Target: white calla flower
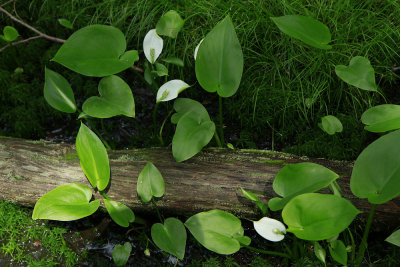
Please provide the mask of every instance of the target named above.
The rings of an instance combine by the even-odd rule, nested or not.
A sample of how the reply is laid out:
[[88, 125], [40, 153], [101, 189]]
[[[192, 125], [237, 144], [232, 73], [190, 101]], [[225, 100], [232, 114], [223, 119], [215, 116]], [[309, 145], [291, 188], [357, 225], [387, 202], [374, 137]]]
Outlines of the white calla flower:
[[266, 217], [264, 217], [258, 221], [254, 221], [254, 227], [258, 234], [262, 236], [264, 238], [270, 241], [276, 242], [280, 241], [284, 239], [284, 234], [286, 234], [286, 228], [283, 223], [277, 220]]
[[190, 87], [188, 84], [181, 80], [171, 80], [161, 86], [158, 91], [157, 94], [156, 102], [167, 101], [177, 98], [178, 94], [187, 88]]
[[203, 38], [196, 47], [194, 53], [194, 59], [196, 60], [197, 55], [198, 51], [199, 48], [201, 43], [203, 42], [204, 38]]
[[156, 33], [156, 29], [151, 29], [146, 35], [143, 42], [143, 47], [145, 55], [148, 61], [152, 64], [155, 62], [161, 53], [163, 49], [163, 39]]

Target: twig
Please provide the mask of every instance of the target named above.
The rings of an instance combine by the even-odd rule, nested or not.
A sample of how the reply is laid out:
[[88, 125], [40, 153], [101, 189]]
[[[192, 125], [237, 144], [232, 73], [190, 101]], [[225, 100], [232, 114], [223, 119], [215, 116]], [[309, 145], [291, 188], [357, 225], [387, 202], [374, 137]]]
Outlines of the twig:
[[135, 66], [131, 66], [132, 69], [142, 73], [144, 73], [144, 70], [142, 68]]
[[0, 53], [6, 49], [12, 46], [18, 45], [19, 44], [28, 42], [35, 39], [43, 38], [43, 36], [38, 35], [36, 36], [35, 36], [25, 39], [15, 42], [7, 44], [7, 45], [1, 48], [0, 49]]
[[1, 6], [0, 4], [0, 7], [3, 7], [11, 3], [17, 1], [15, 0], [11, 0], [7, 2], [2, 4]]
[[1, 6], [0, 7], [0, 11], [7, 15], [8, 16], [13, 20], [18, 23], [22, 25], [36, 33], [43, 38], [53, 41], [61, 43], [64, 43], [65, 41], [66, 40], [62, 39], [47, 35], [48, 34], [43, 33], [35, 28], [31, 26], [23, 21], [17, 18], [10, 13]]

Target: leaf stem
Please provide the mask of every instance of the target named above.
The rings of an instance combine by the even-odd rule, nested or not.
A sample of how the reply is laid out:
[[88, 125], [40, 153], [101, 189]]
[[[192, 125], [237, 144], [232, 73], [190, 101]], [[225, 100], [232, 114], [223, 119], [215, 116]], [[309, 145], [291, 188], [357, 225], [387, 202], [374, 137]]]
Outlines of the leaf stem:
[[158, 107], [160, 102], [156, 102], [153, 112], [153, 132], [155, 136], [157, 131], [157, 129], [156, 131], [157, 123], [157, 113]]
[[376, 206], [376, 204], [372, 204], [369, 215], [364, 231], [363, 235], [359, 248], [356, 260], [355, 266], [361, 266], [362, 260], [363, 260], [365, 251], [367, 247], [367, 241], [369, 232], [371, 227], [372, 221]]
[[110, 200], [112, 200], [103, 192], [105, 191], [101, 191], [100, 193], [105, 199]]
[[96, 134], [101, 140], [105, 146], [107, 150], [112, 150], [111, 146], [108, 143], [102, 136], [98, 131], [93, 125], [90, 121], [89, 119], [85, 118], [85, 120], [93, 130]]
[[223, 109], [222, 98], [223, 97], [219, 96], [219, 134], [221, 143], [220, 147], [226, 146], [225, 145], [224, 135], [223, 128]]
[[162, 135], [163, 129], [167, 120], [171, 115], [173, 113], [174, 109], [172, 108], [168, 115], [164, 118], [166, 119], [164, 119], [159, 132], [159, 139], [161, 143], [161, 145], [164, 145], [164, 143]]
[[287, 255], [289, 254], [273, 251], [265, 250], [256, 248], [242, 244], [240, 245], [250, 250], [264, 254], [270, 255], [274, 255], [291, 259], [290, 255]]
[[222, 147], [221, 141], [218, 135], [217, 131], [214, 132], [214, 137], [217, 143], [218, 147]]
[[155, 208], [159, 219], [162, 224], [163, 222], [163, 220], [158, 208], [158, 207], [155, 200], [154, 201], [154, 197], [152, 197], [152, 202]]

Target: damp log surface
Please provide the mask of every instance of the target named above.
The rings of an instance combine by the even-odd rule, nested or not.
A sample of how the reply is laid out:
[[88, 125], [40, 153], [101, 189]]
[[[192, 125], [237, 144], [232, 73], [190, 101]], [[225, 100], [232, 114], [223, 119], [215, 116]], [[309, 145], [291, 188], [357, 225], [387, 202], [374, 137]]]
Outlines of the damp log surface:
[[[111, 181], [107, 194], [111, 199], [119, 201], [129, 206], [136, 212], [148, 213], [154, 211], [152, 206], [141, 202], [136, 192], [137, 178], [140, 172], [148, 161], [153, 162], [163, 175], [166, 186], [166, 193], [157, 203], [161, 211], [167, 214], [189, 215], [198, 212], [213, 209], [221, 209], [242, 217], [255, 218], [261, 216], [253, 203], [242, 196], [240, 188], [262, 192], [260, 200], [266, 202], [271, 198], [276, 196], [272, 188], [273, 179], [279, 170], [286, 164], [308, 161], [313, 162], [326, 166], [340, 175], [338, 182], [343, 190], [343, 196], [353, 202], [356, 207], [363, 211], [369, 211], [370, 205], [366, 200], [361, 200], [352, 195], [349, 186], [352, 166], [352, 162], [344, 162], [298, 157], [279, 152], [259, 150], [241, 150], [233, 151], [225, 149], [207, 149], [192, 158], [182, 163], [175, 162], [169, 149], [165, 148], [153, 148], [116, 151], [109, 151], [111, 171]], [[45, 141], [33, 141], [10, 138], [0, 138], [0, 199], [12, 201], [16, 203], [32, 207], [42, 195], [60, 185], [74, 182], [90, 186], [81, 168], [74, 145], [61, 143], [53, 143]], [[400, 225], [400, 199], [397, 198], [385, 204], [377, 206], [377, 219]], [[97, 191], [94, 198], [101, 198]]]

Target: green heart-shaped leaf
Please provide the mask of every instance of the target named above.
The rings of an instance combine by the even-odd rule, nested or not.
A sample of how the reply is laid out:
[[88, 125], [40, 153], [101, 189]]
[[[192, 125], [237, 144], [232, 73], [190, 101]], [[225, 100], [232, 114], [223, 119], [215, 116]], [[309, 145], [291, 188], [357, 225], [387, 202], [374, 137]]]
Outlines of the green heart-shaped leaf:
[[340, 120], [334, 116], [330, 115], [329, 115], [321, 118], [321, 123], [318, 124], [319, 127], [324, 131], [330, 135], [333, 135], [338, 132], [342, 132], [343, 130], [343, 126]]
[[153, 196], [158, 197], [162, 197], [165, 191], [165, 184], [162, 175], [156, 167], [155, 165], [150, 162], [148, 162], [141, 172], [138, 179], [137, 184], [137, 191], [143, 202], [150, 202]]
[[331, 242], [329, 246], [330, 255], [331, 255], [333, 259], [342, 265], [346, 266], [347, 264], [347, 259], [348, 257], [346, 247], [342, 241], [340, 240], [336, 240], [332, 242]]
[[217, 92], [220, 97], [229, 97], [235, 94], [239, 86], [241, 80], [243, 69], [243, 53], [232, 22], [229, 16], [227, 16], [212, 29], [203, 40], [198, 50], [195, 63], [196, 76], [201, 86], [208, 92]]
[[114, 74], [122, 71], [132, 66], [134, 62], [139, 59], [137, 50], [126, 51], [126, 42], [124, 34], [118, 29], [112, 26], [100, 25], [90, 25], [79, 30], [72, 34], [60, 48], [52, 60], [80, 74], [88, 76], [102, 77]]
[[331, 41], [331, 34], [328, 27], [322, 23], [310, 17], [297, 15], [285, 15], [287, 16], [275, 17], [271, 17], [272, 20], [278, 27], [282, 32], [307, 44], [313, 47], [321, 49], [329, 49], [333, 48], [329, 44]]
[[107, 186], [110, 178], [110, 170], [108, 156], [107, 152], [103, 144], [99, 138], [87, 127], [82, 122], [76, 139], [76, 147], [77, 153], [80, 159], [80, 163], [83, 170], [85, 174], [92, 186], [100, 191], [104, 190]]
[[154, 224], [151, 228], [151, 235], [154, 242], [159, 248], [177, 257], [178, 259], [183, 260], [185, 252], [186, 243], [187, 235], [185, 227], [183, 223], [179, 219], [173, 218], [167, 218], [163, 224], [159, 223]]
[[345, 82], [358, 88], [369, 91], [377, 91], [377, 86], [375, 82], [375, 77], [374, 70], [370, 63], [370, 62], [367, 58], [360, 56], [356, 56], [351, 59], [349, 66], [339, 65], [338, 64], [335, 68], [336, 75]]
[[82, 108], [84, 112], [88, 115], [92, 117], [101, 118], [108, 118], [119, 115], [124, 115], [130, 117], [135, 117], [135, 105], [133, 95], [129, 85], [124, 82], [120, 77], [113, 75], [106, 77], [102, 78], [99, 83], [98, 90], [101, 97], [94, 96], [87, 99], [84, 103]]
[[299, 195], [289, 201], [282, 211], [282, 216], [285, 223], [288, 227], [287, 232], [291, 232], [301, 239], [314, 241], [328, 239], [338, 234], [348, 227], [355, 217], [355, 216], [361, 212], [355, 208], [349, 201], [335, 195], [331, 195], [314, 193], [309, 193], [305, 194]]
[[44, 92], [44, 96], [49, 105], [58, 110], [63, 112], [70, 113], [74, 113], [76, 110], [76, 105], [74, 95], [71, 87], [67, 80], [61, 75], [45, 67], [45, 79]]
[[127, 262], [131, 253], [132, 249], [132, 247], [130, 243], [129, 242], [125, 242], [123, 246], [121, 245], [116, 245], [113, 250], [112, 255], [114, 262], [117, 266], [124, 266]]
[[159, 35], [167, 36], [175, 39], [182, 28], [183, 27], [184, 21], [176, 11], [172, 10], [170, 10], [161, 17], [158, 22], [156, 26], [156, 30]]
[[181, 162], [190, 158], [197, 154], [205, 146], [209, 143], [213, 136], [215, 132], [215, 124], [211, 121], [202, 121], [195, 111], [190, 111], [181, 117], [178, 122], [175, 133], [173, 137], [172, 144], [172, 151], [174, 157], [177, 162]]
[[387, 238], [384, 240], [386, 241], [399, 247], [400, 247], [400, 229], [394, 232]]
[[363, 113], [361, 119], [365, 125], [366, 123], [365, 130], [372, 132], [385, 132], [393, 130], [396, 130], [400, 128], [400, 105], [384, 104], [373, 107], [369, 109]]
[[182, 67], [184, 67], [184, 63], [183, 60], [180, 59], [175, 57], [171, 57], [167, 58], [161, 60], [167, 63], [176, 65]]
[[219, 210], [210, 210], [212, 211], [202, 212], [191, 216], [185, 223], [185, 225], [196, 239], [198, 241], [205, 247], [210, 250], [220, 254], [232, 254], [236, 252], [240, 249], [240, 243], [237, 239], [241, 236], [243, 236], [243, 228], [240, 219], [227, 212]]
[[92, 193], [91, 189], [83, 185], [76, 183], [71, 183], [69, 184], [65, 184], [55, 188], [44, 195], [39, 199], [35, 205], [32, 216], [33, 220], [40, 219], [44, 219], [64, 221], [68, 221], [80, 219], [93, 214], [98, 208], [100, 204], [100, 200], [95, 200], [91, 202], [90, 201], [92, 197]]
[[400, 130], [397, 130], [381, 137], [365, 148], [358, 157], [354, 165], [350, 183], [350, 187], [353, 194], [360, 198], [368, 198], [368, 201], [373, 204], [382, 204], [392, 199], [400, 194]]
[[107, 199], [104, 199], [104, 203], [107, 210], [114, 222], [123, 227], [128, 227], [130, 223], [134, 222], [135, 218], [135, 216], [133, 212], [130, 208], [123, 204], [119, 202]]
[[69, 20], [63, 18], [59, 18], [61, 19], [58, 19], [58, 21], [60, 24], [61, 25], [64, 27], [68, 28], [69, 29], [73, 29], [73, 25], [72, 24]]
[[284, 198], [273, 198], [268, 203], [269, 207], [273, 212], [281, 209], [294, 197], [306, 193], [311, 193], [319, 190], [329, 185], [340, 176], [327, 168], [318, 164], [306, 162], [304, 163], [300, 163], [284, 166], [277, 174], [273, 183], [273, 188], [275, 192]]
[[5, 26], [3, 30], [3, 35], [1, 37], [4, 41], [9, 42], [11, 42], [17, 39], [19, 35], [18, 31], [13, 27], [11, 26]]
[[187, 98], [180, 98], [175, 100], [174, 104], [174, 108], [177, 113], [173, 114], [171, 118], [171, 122], [175, 124], [177, 124], [181, 117], [187, 113], [190, 112], [194, 112], [196, 117], [197, 117], [202, 121], [209, 121], [211, 120], [207, 111], [203, 105], [197, 101]]

